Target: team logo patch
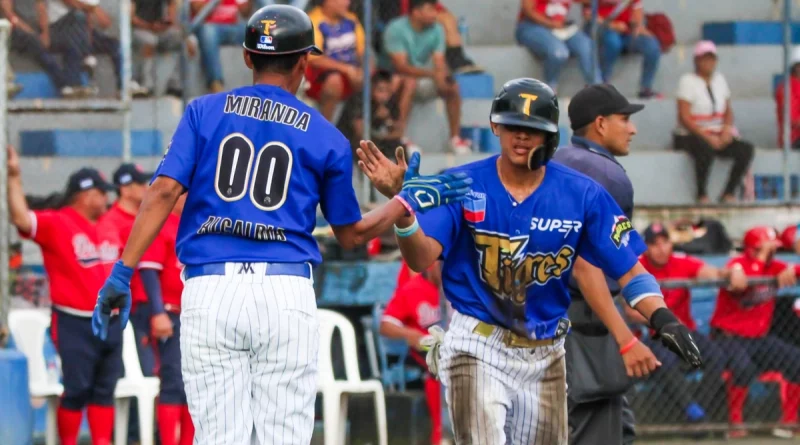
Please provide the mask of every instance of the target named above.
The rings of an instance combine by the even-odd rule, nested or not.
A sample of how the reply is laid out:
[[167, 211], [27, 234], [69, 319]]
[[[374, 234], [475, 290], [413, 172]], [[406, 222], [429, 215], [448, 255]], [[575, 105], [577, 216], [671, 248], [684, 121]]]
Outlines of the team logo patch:
[[272, 36], [267, 35], [264, 35], [260, 36], [260, 43], [265, 44], [272, 44], [273, 39]]
[[615, 246], [619, 249], [622, 245], [627, 246], [630, 239], [630, 232], [634, 231], [631, 221], [625, 216], [616, 216], [612, 228], [610, 237]]
[[270, 34], [271, 30], [276, 28], [277, 27], [276, 22], [275, 20], [261, 20], [261, 22], [264, 26], [263, 30], [263, 34], [266, 36], [270, 36]]
[[560, 279], [562, 275], [568, 271], [573, 264], [575, 251], [571, 246], [565, 245], [555, 252], [546, 252], [526, 253], [526, 248], [529, 240], [528, 236], [512, 237], [508, 235], [485, 231], [475, 230], [474, 234], [475, 244], [479, 252], [480, 278], [494, 294], [504, 300], [509, 300], [515, 304], [521, 305], [525, 303], [528, 287], [532, 285], [544, 285], [552, 279]]
[[486, 201], [485, 194], [483, 198], [472, 195], [468, 195], [463, 205], [463, 211], [464, 217], [468, 222], [477, 223], [484, 221], [486, 213]]

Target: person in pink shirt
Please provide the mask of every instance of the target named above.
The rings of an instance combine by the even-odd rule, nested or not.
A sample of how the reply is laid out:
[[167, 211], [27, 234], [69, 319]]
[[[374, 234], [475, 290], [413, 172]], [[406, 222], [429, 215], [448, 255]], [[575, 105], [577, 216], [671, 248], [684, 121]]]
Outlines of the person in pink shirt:
[[[205, 72], [209, 92], [216, 93], [224, 90], [224, 83], [222, 63], [220, 57], [220, 45], [240, 45], [244, 41], [245, 27], [243, 20], [247, 18], [252, 8], [252, 0], [222, 0], [219, 4], [206, 18], [206, 22], [195, 31], [198, 39], [202, 65]], [[209, 0], [191, 0], [192, 15], [197, 15]]]

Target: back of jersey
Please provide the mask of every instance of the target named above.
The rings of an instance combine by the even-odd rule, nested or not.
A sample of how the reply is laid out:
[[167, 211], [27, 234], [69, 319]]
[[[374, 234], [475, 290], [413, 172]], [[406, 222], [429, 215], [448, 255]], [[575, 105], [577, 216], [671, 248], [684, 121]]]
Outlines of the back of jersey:
[[331, 225], [345, 225], [357, 222], [361, 217], [352, 182], [352, 151], [343, 135], [318, 113], [281, 88], [268, 85], [255, 85], [235, 89], [229, 92], [201, 97], [189, 105], [155, 175], [172, 177], [189, 190], [178, 233], [177, 250], [181, 263], [192, 265], [231, 261], [270, 262], [310, 262], [317, 265], [321, 260], [316, 242], [311, 235], [315, 225], [317, 204], [321, 204], [323, 213]]

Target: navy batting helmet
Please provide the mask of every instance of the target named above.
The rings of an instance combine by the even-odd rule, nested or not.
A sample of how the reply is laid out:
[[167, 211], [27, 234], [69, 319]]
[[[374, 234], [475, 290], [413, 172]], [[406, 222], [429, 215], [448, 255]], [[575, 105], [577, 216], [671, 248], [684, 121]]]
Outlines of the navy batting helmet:
[[248, 21], [243, 45], [246, 50], [255, 53], [269, 55], [279, 55], [306, 52], [314, 54], [322, 54], [321, 50], [315, 45], [314, 26], [307, 14], [302, 10], [293, 6], [276, 4], [264, 7], [255, 12]]
[[547, 84], [532, 78], [518, 78], [505, 83], [493, 102], [490, 115], [490, 122], [497, 124], [530, 128], [542, 131], [546, 135], [544, 144], [531, 151], [529, 156], [528, 165], [531, 170], [535, 170], [544, 165], [552, 158], [559, 143], [559, 130], [558, 126], [559, 112], [558, 100], [554, 92]]

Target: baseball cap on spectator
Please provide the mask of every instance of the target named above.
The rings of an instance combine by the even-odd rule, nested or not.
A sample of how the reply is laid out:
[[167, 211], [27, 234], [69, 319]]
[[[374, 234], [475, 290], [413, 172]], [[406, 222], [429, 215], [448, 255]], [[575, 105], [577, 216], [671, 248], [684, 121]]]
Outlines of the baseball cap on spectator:
[[653, 223], [646, 228], [644, 232], [644, 239], [646, 244], [652, 244], [659, 237], [664, 237], [668, 240], [670, 240], [669, 232], [664, 224], [660, 223]]
[[717, 55], [717, 47], [713, 41], [703, 40], [698, 42], [695, 46], [693, 51], [694, 57], [701, 57], [710, 54], [716, 57]]
[[645, 107], [641, 104], [631, 104], [613, 85], [607, 84], [595, 84], [586, 87], [577, 93], [572, 99], [568, 107], [568, 114], [571, 124], [572, 131], [582, 128], [591, 123], [599, 116], [608, 116], [617, 114], [622, 115], [631, 115], [640, 111]]
[[115, 190], [113, 186], [107, 182], [103, 175], [98, 170], [88, 167], [80, 169], [69, 176], [65, 193], [65, 197], [69, 198], [80, 192], [94, 189], [98, 189], [104, 192]]
[[152, 173], [145, 172], [140, 166], [132, 163], [124, 163], [113, 173], [113, 182], [116, 187], [128, 185], [133, 183], [140, 184], [148, 184], [152, 176]]

